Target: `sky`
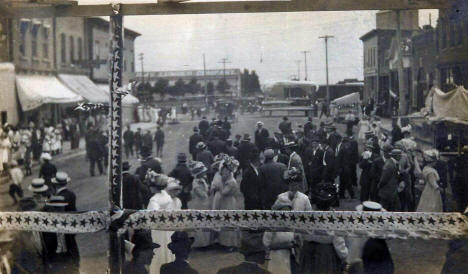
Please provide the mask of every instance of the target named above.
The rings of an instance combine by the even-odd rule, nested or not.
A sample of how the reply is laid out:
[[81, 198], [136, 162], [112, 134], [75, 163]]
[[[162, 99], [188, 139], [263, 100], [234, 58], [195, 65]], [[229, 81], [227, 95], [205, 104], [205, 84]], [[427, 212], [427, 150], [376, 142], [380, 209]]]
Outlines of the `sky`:
[[[225, 68], [234, 68], [256, 70], [261, 82], [288, 79], [299, 72], [297, 63], [300, 59], [300, 71], [301, 81], [305, 76], [304, 55], [301, 51], [306, 51], [308, 79], [320, 85], [326, 82], [325, 63], [325, 42], [318, 37], [325, 35], [335, 36], [328, 41], [329, 78], [330, 84], [348, 78], [363, 79], [363, 46], [360, 37], [375, 27], [375, 11], [348, 11], [346, 12], [307, 12], [285, 13], [226, 14], [149, 16], [128, 16], [124, 18], [124, 26], [142, 34], [135, 42], [135, 54], [144, 53], [144, 71], [180, 70], [203, 69], [203, 54], [205, 54], [206, 69], [222, 69], [221, 59], [227, 58], [229, 62]], [[428, 23], [428, 14], [431, 13], [434, 25], [437, 10], [420, 11], [420, 26]], [[95, 4], [110, 2], [105, 0], [79, 0], [79, 4]], [[136, 70], [141, 71], [141, 63], [137, 58]], [[131, 0], [121, 0], [122, 3], [135, 2]], [[147, 0], [140, 0], [137, 2], [155, 2]]]

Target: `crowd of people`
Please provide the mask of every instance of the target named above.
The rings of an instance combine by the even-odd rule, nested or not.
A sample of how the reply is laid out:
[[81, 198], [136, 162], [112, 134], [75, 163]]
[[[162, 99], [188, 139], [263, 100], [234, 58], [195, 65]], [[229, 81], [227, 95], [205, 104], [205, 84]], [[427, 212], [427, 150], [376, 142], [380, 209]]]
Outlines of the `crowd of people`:
[[31, 166], [33, 161], [39, 162], [42, 153], [47, 153], [51, 155], [57, 155], [62, 153], [64, 137], [61, 124], [56, 127], [47, 124], [44, 126], [31, 122], [28, 126], [17, 127], [7, 124], [0, 128], [0, 173], [7, 173], [12, 161], [15, 161], [17, 165], [24, 167], [27, 176], [31, 175]]
[[[358, 211], [407, 211], [442, 212], [446, 208], [444, 188], [447, 184], [447, 167], [442, 164], [437, 149], [419, 151], [412, 137], [410, 127], [400, 127], [395, 120], [391, 134], [384, 133], [377, 118], [364, 116], [359, 123], [356, 138], [353, 124], [348, 125], [344, 136], [338, 133], [334, 122], [321, 121], [317, 126], [310, 117], [295, 129], [288, 117], [284, 117], [276, 129], [267, 129], [262, 121], [257, 122], [252, 139], [250, 133], [235, 134], [231, 140], [232, 128], [227, 118], [223, 120], [202, 118], [187, 143], [190, 156], [182, 152], [177, 154], [174, 168], [166, 173], [163, 169], [164, 130], [159, 125], [155, 134], [139, 129], [134, 133], [128, 126], [123, 135], [126, 158], [141, 155], [139, 165], [132, 174], [130, 161], [123, 162], [122, 171], [122, 204], [117, 206], [128, 209], [169, 210], [191, 209], [202, 210], [246, 210], [331, 211], [340, 206], [340, 199], [360, 199]], [[191, 249], [219, 246], [230, 252], [236, 250], [244, 254], [244, 262], [236, 266], [220, 269], [218, 273], [340, 273], [394, 273], [393, 261], [385, 240], [364, 237], [348, 239], [338, 236], [314, 236], [291, 232], [229, 231], [199, 231], [189, 232], [155, 231], [129, 231], [125, 240], [133, 247], [127, 255], [126, 269], [131, 273], [198, 273], [187, 261]], [[66, 188], [70, 180], [66, 173], [57, 170], [51, 162], [53, 151], [41, 149], [42, 164], [38, 178], [34, 178], [29, 188], [34, 196], [25, 199], [19, 186], [23, 176], [13, 160], [10, 171], [13, 182], [10, 193], [15, 202], [20, 198], [20, 209], [53, 212], [76, 211], [76, 196]], [[29, 249], [37, 251], [34, 257], [46, 267], [60, 271], [54, 273], [79, 273], [79, 256], [74, 236], [69, 234], [22, 232], [25, 241], [32, 239], [41, 245], [32, 245]], [[108, 137], [98, 128], [90, 127], [86, 137], [87, 158], [90, 163], [90, 172], [93, 176], [96, 164], [100, 173], [104, 173]], [[17, 254], [19, 262], [24, 259], [31, 254]], [[39, 129], [34, 129], [32, 135], [39, 135]], [[34, 268], [30, 273], [38, 273]]]
[[[194, 129], [188, 141], [188, 149], [191, 159], [184, 153], [178, 153], [175, 168], [165, 175], [162, 169], [162, 159], [152, 157], [152, 146], [137, 145], [144, 160], [133, 175], [129, 173], [129, 164], [125, 163], [123, 200], [125, 208], [161, 210], [194, 209], [233, 210], [291, 210], [295, 211], [328, 210], [338, 207], [341, 199], [357, 199], [361, 200], [360, 210], [413, 211], [443, 212], [443, 179], [438, 150], [419, 151], [412, 137], [410, 127], [401, 128], [396, 122], [390, 135], [382, 129], [379, 118], [361, 118], [355, 139], [354, 123], [349, 124], [344, 135], [338, 134], [335, 123], [323, 121], [316, 126], [311, 118], [294, 130], [288, 117], [284, 117], [274, 135], [259, 121], [251, 139], [249, 133], [235, 134], [235, 140], [231, 139], [231, 125], [227, 119], [210, 121], [204, 117]], [[346, 246], [344, 238], [328, 236], [313, 237], [287, 232], [246, 232], [226, 231], [214, 232], [198, 231], [188, 233], [193, 239], [192, 247], [203, 248], [220, 245], [230, 251], [238, 249], [243, 252], [248, 242], [258, 242], [252, 252], [258, 255], [260, 246], [261, 256], [246, 256], [246, 261], [263, 264], [266, 258], [268, 262], [267, 271], [274, 273], [340, 273], [345, 269], [367, 273], [393, 273], [393, 265], [390, 253], [384, 240], [370, 239], [351, 241], [351, 246]], [[151, 262], [150, 273], [159, 273], [161, 266], [175, 259], [166, 247], [170, 240], [171, 231], [152, 231], [153, 241], [161, 246]], [[126, 134], [130, 135], [131, 130], [127, 129]], [[365, 148], [360, 153], [360, 145]], [[218, 273], [241, 273], [237, 272], [222, 272]]]

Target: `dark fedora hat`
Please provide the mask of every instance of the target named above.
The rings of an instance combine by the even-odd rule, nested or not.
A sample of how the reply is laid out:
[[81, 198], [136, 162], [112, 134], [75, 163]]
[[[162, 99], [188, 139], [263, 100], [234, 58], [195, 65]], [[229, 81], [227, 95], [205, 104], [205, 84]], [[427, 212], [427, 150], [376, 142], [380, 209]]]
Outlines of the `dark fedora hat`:
[[195, 240], [194, 237], [189, 237], [187, 232], [183, 231], [175, 231], [171, 236], [171, 243], [168, 244], [168, 249], [170, 249], [174, 254], [178, 252], [178, 251], [182, 251], [190, 248], [193, 244]]
[[132, 241], [135, 246], [132, 251], [139, 250], [143, 250], [159, 248], [161, 246], [158, 244], [153, 242], [152, 240], [151, 233], [150, 231], [142, 230], [136, 230], [132, 238]]
[[128, 161], [124, 161], [122, 164], [122, 169], [123, 171], [127, 171], [129, 170], [131, 166]]

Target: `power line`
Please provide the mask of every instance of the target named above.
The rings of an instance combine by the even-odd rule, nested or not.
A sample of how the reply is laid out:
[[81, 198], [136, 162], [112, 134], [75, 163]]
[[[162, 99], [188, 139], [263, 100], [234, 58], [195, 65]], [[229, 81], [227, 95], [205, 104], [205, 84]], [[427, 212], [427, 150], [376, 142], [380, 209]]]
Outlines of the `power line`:
[[228, 58], [222, 58], [220, 62], [218, 62], [223, 64], [223, 77], [224, 81], [226, 77], [225, 74], [225, 67], [227, 63], [231, 63], [232, 62], [228, 61]]
[[139, 55], [139, 59], [141, 63], [141, 69], [142, 77], [142, 81], [144, 84], [144, 53], [140, 53]]
[[300, 51], [304, 54], [304, 58], [305, 74], [305, 80], [306, 82], [308, 77], [307, 64], [307, 53], [310, 53], [310, 51]]

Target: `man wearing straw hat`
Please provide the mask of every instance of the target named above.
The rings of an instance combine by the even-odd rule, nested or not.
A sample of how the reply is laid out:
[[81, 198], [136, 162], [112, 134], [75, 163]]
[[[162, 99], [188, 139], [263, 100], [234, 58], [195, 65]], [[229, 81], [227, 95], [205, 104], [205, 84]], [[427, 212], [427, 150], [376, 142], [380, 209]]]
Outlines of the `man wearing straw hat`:
[[42, 209], [42, 208], [45, 204], [45, 202], [50, 195], [49, 194], [49, 187], [45, 184], [45, 180], [41, 178], [34, 178], [28, 188], [28, 190], [32, 192], [33, 194], [33, 198], [36, 204], [37, 204], [37, 208]]
[[[49, 269], [50, 273], [62, 273], [79, 274], [79, 269], [80, 257], [78, 248], [74, 234], [52, 233], [45, 232], [42, 233], [44, 241], [45, 252], [44, 256]], [[49, 200], [46, 204], [43, 211], [48, 212], [65, 212], [68, 204], [63, 196], [51, 196]]]
[[71, 179], [68, 175], [68, 174], [62, 171], [58, 171], [60, 172], [57, 172], [55, 178], [52, 179], [52, 183], [55, 185], [55, 189], [56, 189], [55, 195], [63, 196], [64, 200], [67, 205], [64, 211], [69, 212], [73, 212], [77, 210], [76, 207], [76, 195], [71, 191], [67, 188], [67, 184], [71, 181]]

